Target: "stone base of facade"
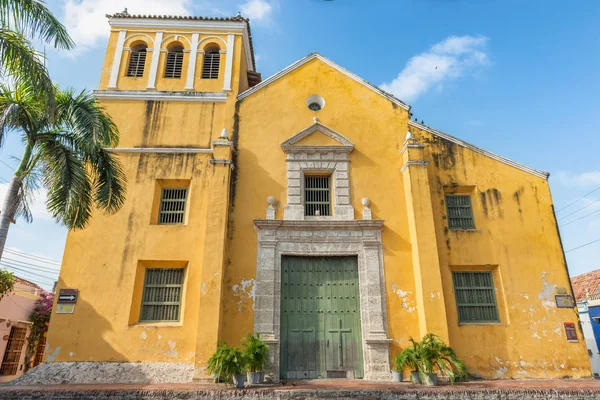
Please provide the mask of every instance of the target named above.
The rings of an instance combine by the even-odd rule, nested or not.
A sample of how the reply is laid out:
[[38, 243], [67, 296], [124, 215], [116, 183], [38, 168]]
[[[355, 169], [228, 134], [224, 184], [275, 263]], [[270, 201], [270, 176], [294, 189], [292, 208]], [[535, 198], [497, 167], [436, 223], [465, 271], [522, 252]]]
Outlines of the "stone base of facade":
[[194, 363], [173, 363], [161, 362], [139, 363], [115, 362], [47, 362], [39, 365], [10, 383], [14, 385], [76, 384], [96, 384], [115, 383], [138, 384], [185, 383], [192, 382], [194, 371]]

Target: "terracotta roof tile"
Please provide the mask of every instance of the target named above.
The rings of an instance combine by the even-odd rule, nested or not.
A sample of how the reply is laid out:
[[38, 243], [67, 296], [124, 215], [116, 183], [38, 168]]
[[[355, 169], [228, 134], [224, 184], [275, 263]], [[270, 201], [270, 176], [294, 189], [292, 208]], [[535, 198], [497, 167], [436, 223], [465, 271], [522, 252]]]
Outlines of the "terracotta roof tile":
[[576, 301], [583, 301], [586, 297], [586, 293], [592, 294], [597, 292], [600, 285], [600, 269], [593, 271], [580, 275], [571, 278], [571, 281], [573, 288]]
[[216, 17], [194, 16], [161, 15], [146, 15], [122, 13], [117, 13], [113, 14], [106, 14], [106, 18], [119, 19], [158, 19], [181, 20], [211, 21], [236, 22], [245, 22], [247, 26], [252, 60], [252, 61], [256, 70], [256, 64], [255, 60], [252, 36], [248, 17], [247, 19], [238, 14], [237, 16], [231, 17]]

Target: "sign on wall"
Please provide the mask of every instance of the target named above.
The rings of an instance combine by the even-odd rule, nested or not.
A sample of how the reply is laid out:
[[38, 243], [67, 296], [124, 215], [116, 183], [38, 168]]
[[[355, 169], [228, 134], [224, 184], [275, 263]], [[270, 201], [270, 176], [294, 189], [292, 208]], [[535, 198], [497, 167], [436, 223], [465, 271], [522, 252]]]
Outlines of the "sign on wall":
[[574, 306], [573, 300], [571, 296], [569, 295], [555, 295], [555, 299], [557, 308], [573, 308]]
[[57, 301], [57, 305], [56, 312], [58, 314], [73, 314], [75, 306], [78, 296], [78, 289], [60, 289]]
[[576, 333], [575, 323], [571, 322], [564, 322], [564, 326], [567, 339], [570, 342], [578, 342], [577, 331]]

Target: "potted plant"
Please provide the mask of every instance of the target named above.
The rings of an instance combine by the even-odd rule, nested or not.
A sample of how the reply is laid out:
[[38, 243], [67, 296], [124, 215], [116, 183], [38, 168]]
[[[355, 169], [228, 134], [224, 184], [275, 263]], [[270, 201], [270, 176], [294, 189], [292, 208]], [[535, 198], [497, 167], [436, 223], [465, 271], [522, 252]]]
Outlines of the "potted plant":
[[395, 370], [392, 370], [394, 381], [402, 382], [402, 374], [405, 367], [409, 368], [411, 372], [411, 381], [417, 384], [421, 383], [419, 372], [420, 360], [420, 343], [416, 342], [411, 337], [412, 346], [405, 349], [399, 354], [396, 357], [394, 361]]
[[423, 375], [423, 384], [433, 386], [437, 385], [438, 375], [436, 371], [449, 377], [450, 383], [453, 384], [457, 378], [461, 378], [466, 376], [466, 368], [462, 360], [460, 360], [453, 349], [447, 345], [435, 334], [428, 333], [417, 346], [419, 353], [418, 362], [420, 371]]
[[216, 377], [216, 381], [223, 380], [227, 384], [231, 378], [237, 388], [243, 388], [245, 381], [245, 374], [244, 374], [247, 362], [245, 356], [241, 350], [236, 347], [229, 347], [225, 342], [220, 342], [216, 351], [210, 358], [207, 365], [207, 369], [209, 373]]
[[248, 334], [244, 339], [243, 348], [244, 346], [244, 353], [248, 363], [248, 380], [249, 384], [264, 383], [264, 367], [268, 359], [269, 349], [268, 345], [261, 339], [258, 333], [254, 335]]

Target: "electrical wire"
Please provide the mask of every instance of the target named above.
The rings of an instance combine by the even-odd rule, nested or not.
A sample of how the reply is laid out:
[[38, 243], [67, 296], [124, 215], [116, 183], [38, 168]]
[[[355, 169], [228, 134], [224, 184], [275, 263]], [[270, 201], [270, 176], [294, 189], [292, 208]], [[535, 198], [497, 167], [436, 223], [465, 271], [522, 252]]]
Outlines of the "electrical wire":
[[6, 248], [4, 251], [21, 257], [44, 262], [51, 264], [54, 264], [61, 267], [61, 263], [58, 261], [38, 256], [36, 256], [25, 253], [10, 249]]
[[556, 211], [556, 213], [558, 213], [576, 203], [586, 197], [600, 189], [600, 186], [583, 196], [570, 203], [567, 205]]
[[1, 261], [21, 267], [29, 268], [40, 271], [40, 272], [44, 272], [57, 275], [61, 272], [58, 270], [52, 269], [48, 269], [42, 266], [39, 266], [31, 264], [20, 262], [21, 261], [6, 258], [2, 258], [2, 260]]
[[600, 241], [600, 239], [599, 239], [592, 241], [585, 244], [571, 249], [564, 252], [566, 253], [582, 248]]
[[[58, 278], [58, 273], [51, 276], [41, 275], [44, 274], [52, 274], [50, 273], [42, 270], [42, 271], [37, 270], [30, 267], [25, 267], [18, 265], [17, 265], [10, 263], [0, 262], [0, 265], [2, 265], [13, 268], [20, 269], [24, 271], [28, 271], [32, 270], [31, 274], [34, 274], [44, 278], [53, 279]], [[24, 269], [27, 268], [29, 269]]]
[[594, 211], [583, 216], [574, 220], [568, 222], [562, 225], [559, 225], [559, 227], [563, 227], [578, 221], [582, 219], [586, 218], [596, 213], [600, 212], [600, 209], [599, 209], [595, 211]]
[[33, 276], [35, 276], [35, 279], [40, 280], [47, 280], [49, 284], [53, 284], [55, 280], [50, 277], [48, 277], [36, 274], [36, 273], [21, 269], [8, 265], [6, 265], [2, 263], [0, 263], [0, 265], [4, 266], [6, 269], [10, 269], [14, 270]]
[[565, 216], [559, 218], [556, 220], [560, 220], [568, 217], [582, 210], [587, 208], [596, 203], [600, 202], [600, 198], [590, 203], [585, 206], [580, 208], [575, 211], [570, 213]]
[[6, 166], [12, 170], [13, 171], [15, 171], [15, 168], [14, 168], [2, 160], [0, 160], [0, 163], [4, 164]]

